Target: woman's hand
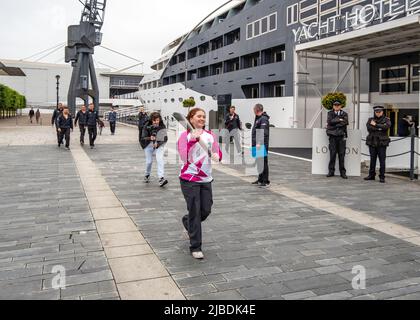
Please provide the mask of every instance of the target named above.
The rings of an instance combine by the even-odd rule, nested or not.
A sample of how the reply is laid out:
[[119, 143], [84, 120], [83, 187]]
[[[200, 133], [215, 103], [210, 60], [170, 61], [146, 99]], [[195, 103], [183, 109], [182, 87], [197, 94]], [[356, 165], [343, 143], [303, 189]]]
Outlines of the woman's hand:
[[220, 158], [218, 154], [219, 153], [213, 153], [211, 157], [212, 160], [216, 162], [220, 162]]
[[192, 130], [191, 137], [197, 140], [199, 139], [203, 132], [202, 130], [194, 130], [193, 132]]

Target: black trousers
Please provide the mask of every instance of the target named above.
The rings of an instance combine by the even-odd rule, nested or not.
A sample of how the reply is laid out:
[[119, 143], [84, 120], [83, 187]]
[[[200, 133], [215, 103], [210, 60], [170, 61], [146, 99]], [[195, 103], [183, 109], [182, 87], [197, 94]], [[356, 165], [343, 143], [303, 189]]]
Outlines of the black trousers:
[[59, 133], [59, 140], [58, 142], [60, 145], [63, 144], [63, 141], [65, 137], [66, 142], [65, 146], [68, 147], [70, 146], [70, 128], [64, 129], [66, 128], [61, 128], [61, 131]]
[[116, 124], [115, 122], [110, 122], [110, 129], [112, 134], [115, 134]]
[[270, 182], [269, 177], [269, 173], [268, 156], [266, 157], [257, 159], [257, 168], [259, 173], [258, 180], [260, 183], [264, 183], [269, 184]]
[[80, 142], [83, 143], [84, 143], [84, 139], [86, 131], [86, 125], [83, 125], [79, 124], [80, 134]]
[[138, 129], [139, 127], [139, 143], [141, 143], [141, 139], [143, 128], [143, 126], [139, 126]]
[[380, 173], [379, 177], [382, 179], [385, 179], [386, 161], [386, 155], [387, 147], [383, 146], [379, 147], [374, 147], [370, 146], [369, 148], [370, 156], [370, 165], [369, 176], [371, 177], [375, 177], [376, 175], [376, 168], [377, 160], [379, 157], [380, 167]]
[[187, 206], [188, 214], [182, 218], [184, 228], [188, 231], [190, 239], [190, 248], [191, 252], [201, 251], [202, 243], [202, 223], [209, 217], [213, 203], [212, 188], [212, 183], [199, 183], [180, 180], [182, 193], [183, 193]]
[[337, 154], [338, 154], [339, 162], [339, 169], [341, 174], [346, 174], [345, 163], [346, 143], [346, 139], [345, 141], [344, 137], [340, 137], [330, 136], [329, 139], [330, 160], [329, 165], [329, 170], [330, 174], [335, 172], [335, 167]]
[[60, 132], [59, 132], [57, 127], [56, 127], [57, 141], [58, 144], [60, 140]]
[[95, 126], [89, 126], [88, 129], [89, 140], [90, 146], [94, 146], [95, 141], [97, 136], [97, 127]]

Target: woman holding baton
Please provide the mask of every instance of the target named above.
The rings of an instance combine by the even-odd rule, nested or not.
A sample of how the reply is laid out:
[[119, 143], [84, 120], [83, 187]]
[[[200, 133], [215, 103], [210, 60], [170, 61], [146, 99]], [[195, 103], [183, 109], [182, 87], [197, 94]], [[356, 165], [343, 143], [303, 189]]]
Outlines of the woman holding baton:
[[189, 235], [190, 241], [190, 248], [192, 255], [195, 259], [203, 259], [204, 257], [202, 250], [202, 223], [207, 219], [210, 214], [213, 203], [212, 188], [213, 177], [212, 176], [212, 160], [216, 162], [220, 162], [222, 158], [222, 154], [216, 136], [210, 131], [205, 130], [206, 114], [204, 110], [199, 108], [194, 108], [188, 113], [187, 120], [192, 128], [182, 133], [178, 141], [178, 151], [183, 164], [180, 175], [181, 188], [187, 205], [188, 214], [182, 218], [182, 222]]

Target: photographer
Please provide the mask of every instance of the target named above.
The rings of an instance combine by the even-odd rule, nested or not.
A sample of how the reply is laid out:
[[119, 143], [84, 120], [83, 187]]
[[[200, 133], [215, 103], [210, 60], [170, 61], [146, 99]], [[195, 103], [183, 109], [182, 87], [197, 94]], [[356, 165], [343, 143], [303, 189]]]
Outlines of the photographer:
[[164, 176], [164, 146], [168, 140], [166, 127], [163, 122], [161, 115], [156, 112], [151, 114], [150, 119], [143, 129], [142, 136], [142, 147], [145, 151], [146, 163], [146, 169], [144, 182], [149, 184], [153, 161], [153, 156], [155, 153], [157, 164], [157, 171], [159, 179], [159, 183], [160, 187], [164, 187], [168, 182]]

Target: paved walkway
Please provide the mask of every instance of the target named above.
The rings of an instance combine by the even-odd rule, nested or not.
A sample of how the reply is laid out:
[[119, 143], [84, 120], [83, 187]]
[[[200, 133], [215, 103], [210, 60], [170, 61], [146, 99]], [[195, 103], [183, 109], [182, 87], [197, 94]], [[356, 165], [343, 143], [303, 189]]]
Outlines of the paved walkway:
[[[76, 129], [71, 153], [56, 147], [53, 128], [47, 127], [3, 128], [0, 120], [0, 292], [0, 298], [73, 299], [361, 299], [420, 298], [420, 254], [418, 205], [419, 183], [390, 178], [388, 184], [366, 183], [357, 177], [344, 182], [338, 178], [330, 180], [310, 175], [310, 163], [277, 156], [270, 158], [273, 186], [267, 191], [249, 185], [251, 178], [246, 176], [236, 167], [224, 166], [215, 171], [213, 213], [204, 226], [204, 261], [194, 261], [189, 254], [188, 245], [180, 220], [185, 213], [185, 205], [179, 186], [177, 165], [166, 165], [169, 185], [162, 191], [154, 180], [150, 185], [143, 184], [144, 156], [137, 143], [137, 129], [119, 126], [116, 136], [110, 136], [107, 130], [99, 139], [97, 150], [83, 149], [76, 145]], [[363, 266], [367, 272], [366, 289], [353, 290], [353, 266]], [[67, 288], [58, 290], [52, 287], [54, 277], [53, 266], [65, 266]]]

